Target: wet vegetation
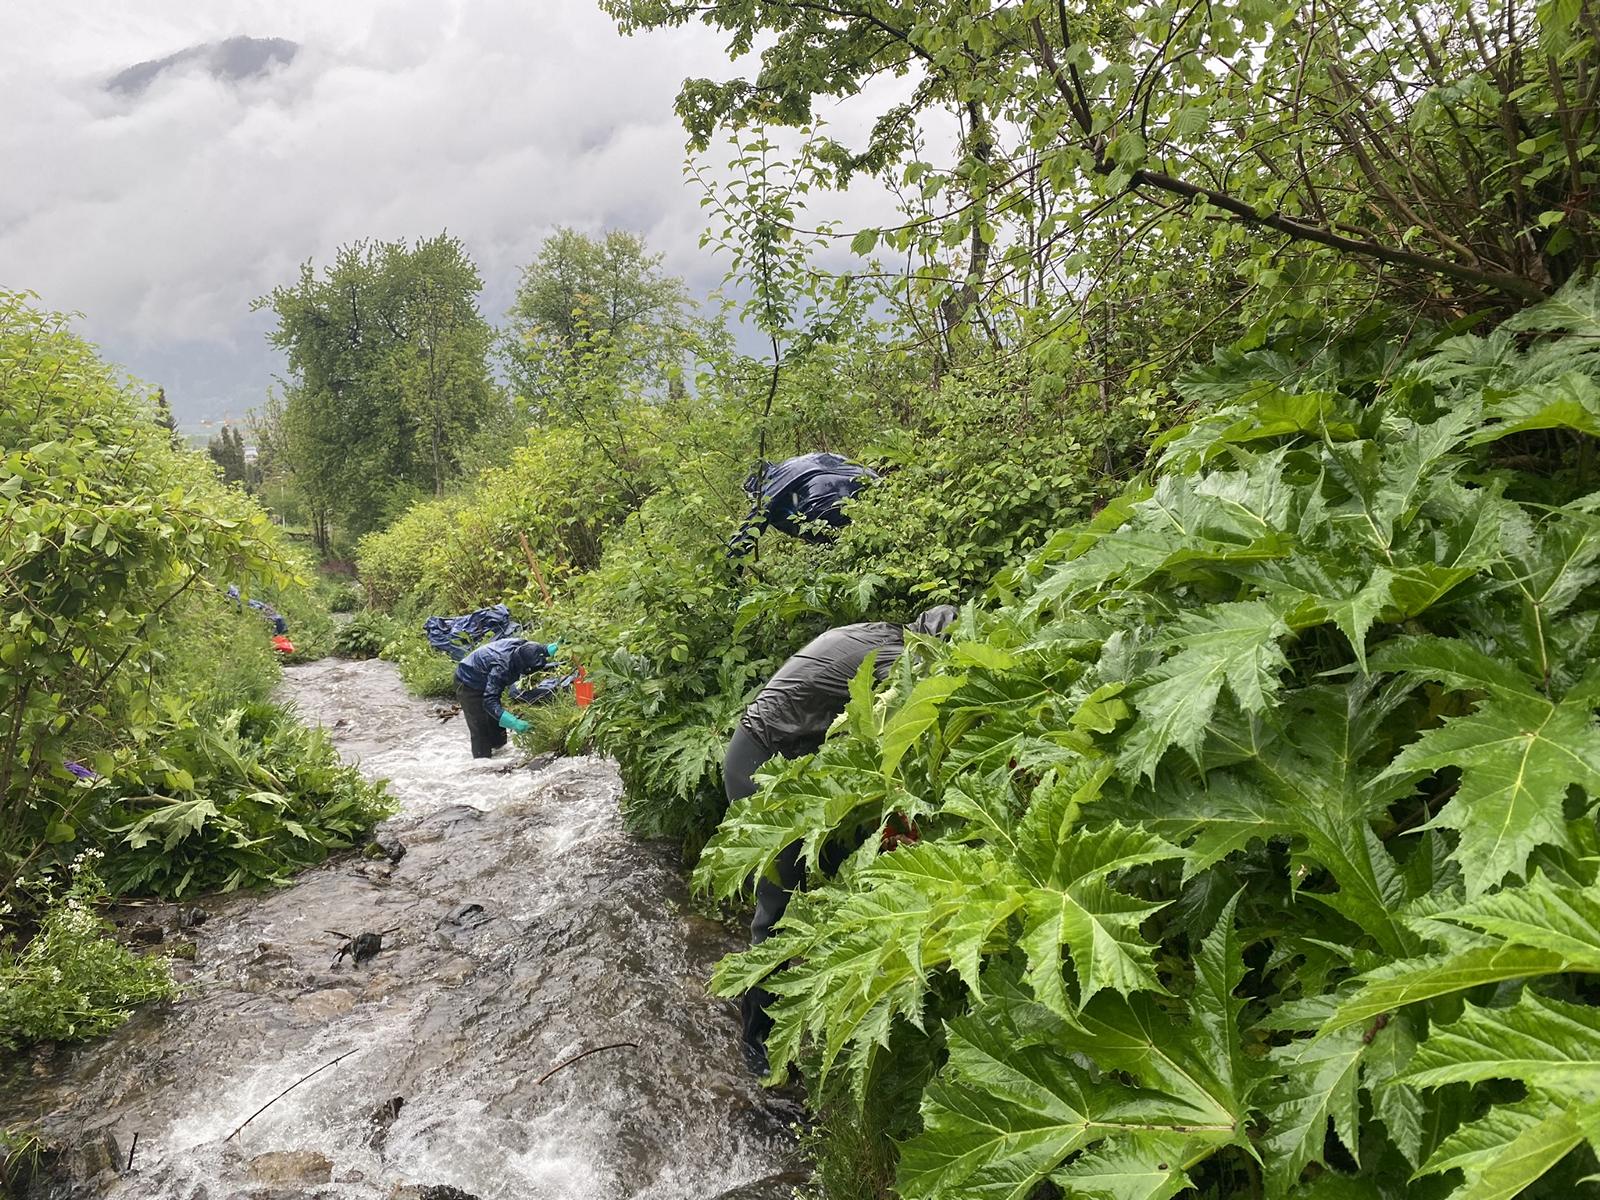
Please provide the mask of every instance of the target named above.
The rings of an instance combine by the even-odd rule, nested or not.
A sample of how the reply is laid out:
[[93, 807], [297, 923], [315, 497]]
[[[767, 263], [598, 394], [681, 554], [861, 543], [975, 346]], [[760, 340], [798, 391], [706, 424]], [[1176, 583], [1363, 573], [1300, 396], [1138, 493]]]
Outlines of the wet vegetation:
[[[688, 81], [679, 100], [728, 286], [718, 305], [698, 307], [636, 236], [558, 231], [526, 270], [504, 332], [477, 311], [478, 271], [453, 239], [355, 246], [268, 296], [289, 385], [259, 416], [260, 495], [326, 553], [355, 558], [366, 609], [340, 630], [307, 599], [311, 651], [391, 658], [415, 693], [448, 695], [451, 665], [420, 640], [421, 616], [502, 602], [596, 681], [596, 703], [541, 713], [528, 748], [600, 749], [620, 765], [632, 829], [680, 844], [704, 891], [735, 902], [794, 840], [804, 843], [813, 883], [769, 943], [724, 960], [712, 986], [731, 996], [760, 981], [777, 995], [771, 1062], [808, 1083], [819, 1198], [1564, 1196], [1597, 1171], [1600, 932], [1600, 323], [1596, 10], [1576, 3], [1057, 5], [606, 1], [629, 31], [702, 20], [761, 52], [755, 77]], [[385, 802], [263, 701], [275, 668], [218, 592], [233, 579], [289, 602], [310, 576], [253, 502], [168, 441], [150, 406], [53, 321], [11, 298], [0, 327], [7, 622], [0, 657], [9, 718], [0, 865], [16, 931], [0, 968], [18, 973], [94, 847], [113, 886], [167, 893], [272, 880], [357, 840]], [[724, 812], [721, 755], [742, 709], [781, 660], [829, 624], [908, 616], [936, 600], [964, 605], [951, 645], [906, 657], [876, 696], [865, 679], [820, 753], [772, 768], [758, 794]], [[751, 560], [726, 556], [754, 464], [820, 448], [850, 455], [884, 476], [849, 505], [849, 527], [819, 546], [769, 535]], [[814, 117], [821, 103], [894, 76], [909, 82], [861, 143], [845, 145]], [[829, 191], [876, 180], [902, 207], [883, 228], [841, 229], [825, 219]], [[202, 642], [239, 665], [222, 688], [185, 658]], [[830, 838], [859, 847], [831, 879], [814, 870]], [[9, 1036], [51, 1027], [37, 998]], [[877, 834], [891, 821], [920, 835], [893, 850]]]

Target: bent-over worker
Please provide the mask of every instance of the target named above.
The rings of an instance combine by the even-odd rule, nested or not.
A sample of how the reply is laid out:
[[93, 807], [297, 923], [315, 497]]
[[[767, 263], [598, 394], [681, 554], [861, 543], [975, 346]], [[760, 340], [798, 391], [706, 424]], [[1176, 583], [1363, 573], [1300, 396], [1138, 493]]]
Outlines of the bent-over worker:
[[[819, 750], [830, 726], [848, 704], [850, 683], [869, 653], [875, 652], [874, 675], [880, 684], [904, 650], [906, 632], [942, 637], [959, 613], [955, 606], [941, 605], [927, 610], [906, 626], [884, 622], [865, 622], [830, 629], [811, 641], [779, 668], [741, 717], [725, 755], [724, 778], [728, 803], [750, 796], [758, 789], [752, 775], [770, 758], [796, 758]], [[801, 844], [797, 841], [781, 850], [775, 864], [780, 884], [763, 877], [757, 882], [755, 915], [751, 925], [752, 943], [763, 943], [784, 912], [790, 894], [802, 879]], [[773, 996], [757, 986], [743, 997], [743, 1050], [747, 1063], [759, 1074], [767, 1074], [765, 1040], [773, 1022], [765, 1011]], [[828, 869], [839, 865], [824, 858]]]
[[506, 744], [508, 730], [523, 732], [529, 725], [503, 707], [503, 694], [526, 675], [542, 670], [556, 650], [556, 644], [539, 644], [517, 637], [506, 637], [491, 641], [465, 655], [455, 670], [455, 690], [470, 736], [472, 756], [477, 759], [491, 757], [495, 750]]

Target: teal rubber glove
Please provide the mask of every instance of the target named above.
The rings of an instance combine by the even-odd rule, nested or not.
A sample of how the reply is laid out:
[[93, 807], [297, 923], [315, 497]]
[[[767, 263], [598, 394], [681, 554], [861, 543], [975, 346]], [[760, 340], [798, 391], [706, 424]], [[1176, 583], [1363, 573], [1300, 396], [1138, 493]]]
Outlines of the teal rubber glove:
[[530, 727], [529, 723], [517, 717], [508, 710], [502, 710], [498, 722], [501, 727], [514, 732], [519, 733], [527, 731]]
[[547, 654], [552, 657], [556, 656], [561, 644], [558, 640], [546, 645]]

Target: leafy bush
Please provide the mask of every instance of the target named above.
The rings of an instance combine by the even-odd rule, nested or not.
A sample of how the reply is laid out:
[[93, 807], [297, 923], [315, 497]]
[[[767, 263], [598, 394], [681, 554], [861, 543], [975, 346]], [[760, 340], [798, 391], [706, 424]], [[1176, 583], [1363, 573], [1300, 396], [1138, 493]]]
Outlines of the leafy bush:
[[333, 590], [329, 598], [328, 605], [330, 612], [337, 613], [344, 613], [353, 612], [361, 608], [363, 601], [363, 593], [359, 588], [353, 585], [343, 585]]
[[[1164, 440], [1156, 475], [1086, 524], [1064, 530], [1001, 584], [992, 616], [966, 615], [930, 675], [903, 659], [885, 709], [860, 691], [838, 736], [811, 758], [779, 767], [759, 794], [735, 806], [700, 860], [698, 881], [729, 896], [769, 869], [780, 848], [799, 839], [813, 868], [825, 839], [869, 835], [835, 880], [795, 898], [777, 937], [721, 964], [715, 986], [730, 995], [761, 981], [779, 996], [769, 1051], [778, 1070], [806, 1055], [819, 1078], [868, 1089], [898, 1030], [941, 1032], [897, 1048], [898, 1086], [920, 1102], [920, 1129], [900, 1147], [896, 1189], [905, 1198], [1023, 1197], [1047, 1179], [1071, 1195], [1445, 1195], [1566, 1194], [1593, 1165], [1595, 1103], [1588, 1085], [1600, 1047], [1593, 974], [1600, 971], [1600, 674], [1600, 501], [1592, 466], [1600, 422], [1600, 287], [1584, 285], [1482, 337], [1456, 337], [1408, 363], [1393, 345], [1352, 341], [1309, 357], [1287, 348], [1224, 357], [1186, 382], [1187, 397], [1215, 410]], [[895, 813], [918, 824], [921, 842], [884, 854], [874, 835]], [[917, 1048], [932, 1080], [923, 1086], [905, 1060]]]
[[116, 891], [176, 898], [197, 893], [282, 883], [295, 873], [357, 843], [371, 826], [394, 811], [394, 802], [381, 784], [367, 782], [355, 767], [341, 764], [324, 731], [302, 726], [288, 709], [272, 704], [253, 704], [224, 711], [185, 713], [165, 726], [141, 754], [93, 789], [103, 794], [97, 820], [108, 850], [107, 877]]
[[880, 597], [911, 605], [961, 599], [987, 586], [997, 571], [1035, 549], [1067, 521], [1083, 517], [1117, 493], [1143, 457], [1143, 447], [1165, 407], [1146, 397], [1137, 397], [1112, 415], [1029, 400], [1029, 382], [974, 369], [945, 382], [939, 393], [940, 407], [933, 429], [903, 433], [897, 442], [878, 449], [873, 460], [886, 477], [861, 493], [850, 506], [851, 523], [841, 533], [827, 566], [838, 573], [879, 576]]
[[100, 1036], [119, 1026], [137, 1005], [174, 994], [165, 959], [141, 957], [111, 937], [111, 924], [96, 914], [95, 907], [105, 900], [104, 888], [93, 866], [91, 852], [75, 862], [70, 883], [59, 889], [42, 885], [30, 890], [29, 900], [39, 911], [36, 933], [21, 946], [14, 934], [0, 935], [0, 1046], [11, 1051], [35, 1041], [75, 1042]]
[[453, 697], [456, 662], [433, 648], [420, 634], [405, 634], [384, 648], [381, 656], [396, 663], [403, 682], [413, 695], [425, 698]]
[[104, 759], [114, 748], [136, 740], [159, 719], [160, 706], [148, 687], [172, 609], [222, 579], [276, 583], [287, 574], [280, 540], [262, 512], [242, 494], [220, 484], [205, 456], [175, 448], [150, 399], [98, 361], [91, 348], [67, 331], [65, 319], [37, 312], [16, 294], [0, 292], [0, 495], [0, 570], [7, 583], [6, 620], [0, 630], [0, 710], [8, 714], [0, 738], [0, 898], [29, 861], [47, 860], [73, 839], [71, 813], [80, 791], [66, 763]]
[[383, 614], [373, 610], [365, 610], [340, 627], [334, 636], [333, 651], [340, 656], [351, 659], [370, 659], [378, 656], [388, 644], [395, 640], [399, 631], [394, 621]]

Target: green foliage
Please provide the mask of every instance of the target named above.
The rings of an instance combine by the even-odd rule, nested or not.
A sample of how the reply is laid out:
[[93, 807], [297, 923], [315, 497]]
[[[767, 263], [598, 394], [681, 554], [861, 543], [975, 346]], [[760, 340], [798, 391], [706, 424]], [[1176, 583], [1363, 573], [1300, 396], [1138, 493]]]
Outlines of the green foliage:
[[[831, 837], [861, 845], [835, 878], [795, 898], [773, 939], [720, 965], [715, 986], [728, 995], [760, 982], [777, 996], [769, 1052], [778, 1071], [802, 1059], [866, 1097], [901, 1030], [944, 1029], [921, 1050], [930, 1081], [901, 1085], [920, 1101], [921, 1125], [901, 1146], [896, 1188], [905, 1198], [1026, 1197], [1048, 1180], [1069, 1194], [1126, 1197], [1261, 1190], [1269, 1198], [1347, 1184], [1379, 1197], [1406, 1194], [1407, 1178], [1438, 1175], [1463, 1198], [1569, 1186], [1595, 1146], [1591, 1082], [1600, 1030], [1584, 976], [1600, 966], [1599, 679], [1600, 522], [1588, 423], [1600, 414], [1594, 283], [1574, 286], [1503, 333], [1448, 339], [1417, 358], [1372, 337], [1222, 356], [1182, 385], [1207, 414], [1162, 438], [1153, 476], [1000, 577], [991, 615], [967, 614], [924, 673], [908, 655], [877, 704], [861, 695], [818, 755], [772, 769], [759, 793], [734, 806], [700, 858], [697, 881], [725, 896], [747, 887], [794, 841], [813, 865]], [[921, 842], [886, 853], [876, 832], [909, 818]]]
[[106, 869], [109, 883], [120, 892], [176, 898], [206, 892], [284, 883], [297, 871], [324, 861], [332, 853], [353, 847], [376, 822], [393, 813], [394, 803], [382, 785], [367, 782], [355, 767], [342, 764], [323, 731], [302, 726], [290, 710], [271, 704], [253, 704], [229, 710], [199, 709], [178, 714], [151, 737], [148, 747], [90, 790], [96, 798], [96, 821], [108, 850]]
[[333, 589], [328, 602], [329, 611], [333, 613], [345, 613], [354, 612], [362, 607], [363, 601], [363, 593], [359, 588], [353, 585], [344, 585]]
[[1155, 406], [1131, 406], [1112, 420], [1097, 412], [1075, 411], [1058, 402], [1029, 402], [1028, 381], [974, 369], [944, 381], [930, 429], [908, 433], [879, 451], [873, 462], [886, 476], [851, 502], [852, 523], [841, 533], [832, 562], [839, 571], [880, 576], [882, 592], [907, 604], [959, 599], [985, 587], [1000, 569], [1039, 547], [1060, 525], [1083, 516], [1116, 493], [1143, 456], [1142, 440], [1159, 416]]
[[141, 739], [161, 718], [160, 699], [150, 688], [176, 607], [228, 580], [280, 582], [288, 575], [279, 543], [264, 514], [239, 492], [222, 487], [204, 456], [175, 448], [150, 401], [107, 369], [59, 318], [39, 313], [14, 294], [0, 293], [0, 496], [0, 577], [3, 581], [0, 639], [0, 897], [29, 861], [47, 860], [73, 840], [82, 790], [64, 764], [76, 760], [105, 768], [116, 748]]
[[[796, 0], [741, 0], [707, 7], [688, 0], [603, 0], [626, 31], [700, 21], [719, 30], [752, 74], [686, 80], [677, 105], [698, 151], [720, 134], [760, 125], [809, 126], [840, 97], [879, 96], [880, 114], [856, 145], [827, 137], [814, 151], [840, 188], [860, 173], [880, 175], [901, 189], [904, 221], [857, 233], [850, 249], [905, 260], [902, 289], [955, 342], [964, 322], [985, 337], [1032, 341], [1036, 324], [1083, 307], [1084, 281], [1154, 281], [1236, 263], [1243, 282], [1303, 317], [1328, 300], [1355, 302], [1354, 279], [1449, 311], [1460, 296], [1519, 307], [1594, 266], [1600, 249], [1592, 214], [1600, 120], [1588, 67], [1596, 51], [1594, 16], [1583, 3], [1336, 4], [1313, 12], [1252, 0], [1200, 7], [1178, 0], [1123, 7], [881, 0], [835, 11]], [[928, 148], [948, 143], [952, 112], [961, 119], [955, 151], [941, 162]], [[1219, 316], [1244, 298], [1237, 292], [1210, 311]], [[1136, 304], [1137, 288], [1112, 287]]]
[[11, 1051], [35, 1041], [74, 1042], [100, 1037], [123, 1023], [136, 1005], [172, 995], [174, 988], [164, 959], [142, 957], [111, 937], [111, 925], [94, 911], [107, 897], [89, 855], [75, 861], [69, 883], [57, 887], [41, 885], [28, 889], [30, 902], [39, 912], [36, 933], [21, 946], [13, 934], [0, 935], [0, 1046]]
[[320, 549], [329, 549], [328, 522], [334, 519], [356, 534], [378, 527], [425, 491], [438, 495], [457, 474], [459, 450], [479, 427], [494, 420], [502, 404], [486, 365], [492, 332], [475, 305], [482, 280], [458, 239], [443, 235], [415, 243], [359, 243], [343, 248], [320, 278], [309, 261], [294, 286], [281, 286], [255, 303], [277, 317], [271, 340], [288, 354], [290, 383], [279, 406], [264, 417], [262, 442], [274, 461], [288, 470], [311, 511]]
[[370, 609], [363, 611], [338, 628], [333, 641], [333, 652], [348, 659], [369, 659], [379, 656], [387, 645], [395, 640], [399, 632], [396, 623], [385, 615]]
[[383, 648], [382, 657], [396, 663], [403, 682], [413, 695], [426, 698], [450, 698], [454, 696], [454, 677], [456, 662], [433, 648], [419, 633], [407, 633]]

